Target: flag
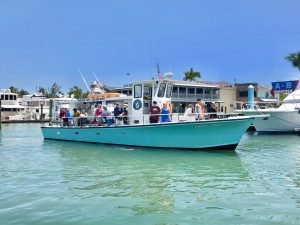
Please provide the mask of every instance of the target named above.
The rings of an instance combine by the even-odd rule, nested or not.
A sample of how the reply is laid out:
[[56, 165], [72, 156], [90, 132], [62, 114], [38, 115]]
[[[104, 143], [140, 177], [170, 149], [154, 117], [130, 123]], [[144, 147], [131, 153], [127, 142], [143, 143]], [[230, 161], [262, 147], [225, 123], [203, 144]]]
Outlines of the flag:
[[164, 78], [163, 77], [160, 72], [159, 63], [157, 63], [157, 69], [158, 75], [157, 73], [158, 76], [159, 81], [160, 80]]

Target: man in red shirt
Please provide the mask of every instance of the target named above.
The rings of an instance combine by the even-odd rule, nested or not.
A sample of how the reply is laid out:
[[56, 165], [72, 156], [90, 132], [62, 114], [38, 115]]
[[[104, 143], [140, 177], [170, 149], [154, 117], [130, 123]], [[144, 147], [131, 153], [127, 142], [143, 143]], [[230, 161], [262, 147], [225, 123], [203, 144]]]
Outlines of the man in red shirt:
[[155, 101], [153, 101], [153, 103], [150, 109], [150, 123], [158, 123], [159, 119], [159, 115], [161, 111], [160, 107], [158, 105], [157, 107], [157, 102]]

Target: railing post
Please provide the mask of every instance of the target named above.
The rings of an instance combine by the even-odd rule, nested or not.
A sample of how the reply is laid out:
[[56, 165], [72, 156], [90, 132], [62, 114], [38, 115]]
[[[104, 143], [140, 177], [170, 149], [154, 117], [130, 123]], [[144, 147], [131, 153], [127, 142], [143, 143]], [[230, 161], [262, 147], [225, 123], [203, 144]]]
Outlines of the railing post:
[[[52, 115], [53, 103], [53, 99], [50, 99], [49, 112], [49, 118], [50, 122], [49, 120], [49, 125], [52, 125]], [[60, 123], [62, 119], [63, 118], [60, 118]]]

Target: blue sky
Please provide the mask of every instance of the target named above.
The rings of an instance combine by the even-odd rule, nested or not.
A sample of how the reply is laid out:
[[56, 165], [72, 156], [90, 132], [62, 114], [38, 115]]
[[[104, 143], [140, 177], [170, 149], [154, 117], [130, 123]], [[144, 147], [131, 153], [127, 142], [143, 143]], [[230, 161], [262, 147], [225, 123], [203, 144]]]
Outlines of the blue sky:
[[13, 86], [33, 92], [37, 86], [50, 87], [55, 81], [66, 91], [75, 85], [85, 88], [77, 69], [82, 71], [88, 82], [92, 82], [94, 78], [91, 71], [95, 71], [105, 84], [115, 86], [130, 82], [126, 73], [130, 72], [134, 80], [148, 79], [156, 75], [156, 63], [160, 64], [162, 73], [172, 70], [176, 79], [182, 79], [183, 73], [191, 67], [201, 72], [203, 80], [234, 82], [235, 77], [237, 82], [258, 82], [262, 84], [268, 84], [273, 81], [300, 78], [300, 73], [283, 59], [287, 54], [300, 50], [299, 0], [201, 0], [169, 1], [159, 0], [144, 1], [140, 0], [106, 1], [97, 0], [83, 1], [59, 0], [44, 1], [40, 0], [29, 1], [0, 0], [0, 66], [1, 88]]

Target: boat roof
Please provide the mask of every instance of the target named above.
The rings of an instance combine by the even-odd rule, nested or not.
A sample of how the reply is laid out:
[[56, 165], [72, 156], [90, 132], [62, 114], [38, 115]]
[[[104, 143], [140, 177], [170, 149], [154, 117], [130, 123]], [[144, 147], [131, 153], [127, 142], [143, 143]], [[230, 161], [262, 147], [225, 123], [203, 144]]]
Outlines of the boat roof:
[[168, 82], [175, 86], [193, 87], [199, 87], [199, 88], [203, 87], [216, 88], [220, 88], [220, 85], [217, 85], [200, 82], [195, 82], [180, 80], [165, 79], [161, 79], [161, 80], [156, 79], [154, 80], [150, 80], [136, 81], [132, 81], [131, 84], [128, 84], [122, 87], [114, 87], [114, 89], [131, 89], [133, 84], [139, 83], [150, 84], [151, 84], [158, 81], [159, 82]]
[[1, 105], [2, 108], [26, 108], [26, 107], [18, 105]]

